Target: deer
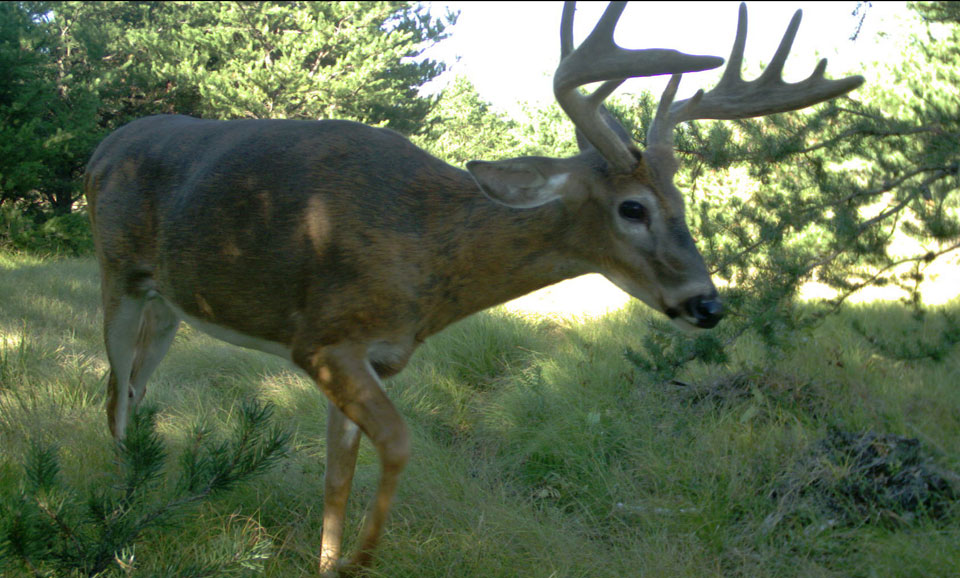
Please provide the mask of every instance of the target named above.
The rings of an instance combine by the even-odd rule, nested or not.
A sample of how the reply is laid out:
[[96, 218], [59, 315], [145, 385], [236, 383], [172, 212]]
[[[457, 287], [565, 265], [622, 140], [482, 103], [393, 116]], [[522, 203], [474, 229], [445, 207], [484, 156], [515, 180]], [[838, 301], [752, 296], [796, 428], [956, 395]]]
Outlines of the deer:
[[[319, 573], [329, 576], [369, 566], [411, 449], [409, 429], [386, 393], [382, 381], [402, 371], [419, 344], [457, 320], [562, 280], [599, 272], [632, 296], [689, 330], [714, 328], [725, 314], [721, 299], [686, 223], [683, 194], [672, 184], [678, 167], [672, 141], [677, 124], [695, 119], [742, 119], [801, 109], [844, 95], [864, 83], [861, 76], [825, 79], [825, 58], [803, 82], [785, 83], [781, 74], [802, 16], [797, 10], [770, 64], [756, 80], [744, 81], [741, 73], [747, 26], [747, 7], [741, 3], [733, 48], [718, 85], [684, 100], [674, 99], [683, 74], [718, 68], [725, 59], [662, 49], [624, 49], [612, 39], [626, 2], [611, 2], [588, 37], [576, 48], [573, 39], [574, 2], [565, 3], [561, 21], [561, 59], [554, 75], [554, 97], [576, 128], [580, 153], [570, 158], [527, 157], [467, 163], [464, 171], [430, 155], [396, 132], [345, 120], [200, 119], [175, 115], [147, 116], [117, 129], [98, 146], [87, 166], [84, 183], [101, 275], [104, 339], [109, 364], [107, 410], [110, 433], [121, 444], [133, 410], [144, 398], [147, 381], [169, 349], [182, 321], [229, 343], [282, 356], [310, 377], [328, 401]], [[670, 75], [642, 149], [602, 104], [628, 78]], [[362, 436], [368, 437], [379, 457], [380, 476], [355, 555], [340, 559], [345, 513]], [[580, 89], [600, 82], [591, 93]]]

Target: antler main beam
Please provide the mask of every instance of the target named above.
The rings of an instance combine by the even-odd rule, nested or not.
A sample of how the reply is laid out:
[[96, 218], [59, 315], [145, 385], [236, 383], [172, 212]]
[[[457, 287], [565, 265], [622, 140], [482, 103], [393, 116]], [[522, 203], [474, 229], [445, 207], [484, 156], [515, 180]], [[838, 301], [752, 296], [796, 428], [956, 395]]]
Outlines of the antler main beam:
[[[557, 101], [588, 141], [616, 168], [625, 172], [632, 170], [637, 162], [629, 147], [603, 119], [600, 112], [603, 101], [627, 78], [700, 71], [715, 68], [724, 63], [720, 57], [691, 55], [668, 49], [647, 49], [639, 50], [625, 49], [614, 43], [613, 34], [626, 2], [611, 2], [591, 33], [578, 48], [574, 49], [573, 30], [575, 3], [567, 1], [564, 6], [561, 23], [561, 60], [554, 77], [554, 90]], [[595, 82], [604, 82], [593, 94], [584, 95], [579, 92], [578, 87]]]

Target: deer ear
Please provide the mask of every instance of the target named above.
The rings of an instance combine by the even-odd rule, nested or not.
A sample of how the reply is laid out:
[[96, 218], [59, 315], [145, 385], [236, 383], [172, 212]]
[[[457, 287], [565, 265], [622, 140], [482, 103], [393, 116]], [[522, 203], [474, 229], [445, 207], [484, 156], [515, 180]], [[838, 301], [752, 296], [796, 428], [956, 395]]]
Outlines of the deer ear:
[[570, 179], [569, 173], [550, 166], [548, 160], [533, 157], [490, 162], [484, 161], [469, 161], [466, 167], [484, 193], [494, 201], [513, 208], [532, 208], [540, 206], [563, 197], [565, 186]]

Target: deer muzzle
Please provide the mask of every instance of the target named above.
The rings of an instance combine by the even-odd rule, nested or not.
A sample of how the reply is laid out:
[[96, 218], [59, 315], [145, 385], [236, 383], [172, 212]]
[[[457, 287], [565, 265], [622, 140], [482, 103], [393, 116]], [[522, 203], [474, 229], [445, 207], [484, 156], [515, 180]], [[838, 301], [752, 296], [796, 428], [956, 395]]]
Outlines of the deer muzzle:
[[694, 320], [697, 327], [707, 329], [715, 327], [723, 317], [724, 313], [723, 303], [715, 292], [713, 294], [706, 296], [701, 295], [690, 298], [684, 304], [684, 308], [689, 317]]

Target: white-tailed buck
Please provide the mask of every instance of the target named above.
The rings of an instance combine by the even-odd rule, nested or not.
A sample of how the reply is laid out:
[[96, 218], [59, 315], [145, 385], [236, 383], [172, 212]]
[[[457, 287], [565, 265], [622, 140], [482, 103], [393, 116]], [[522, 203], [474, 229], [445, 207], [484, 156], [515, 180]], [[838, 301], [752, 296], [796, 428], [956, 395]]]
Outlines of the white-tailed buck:
[[[368, 563], [387, 516], [399, 477], [411, 451], [407, 427], [382, 388], [381, 380], [402, 370], [415, 349], [428, 337], [465, 316], [567, 278], [598, 271], [632, 295], [686, 327], [711, 328], [722, 318], [721, 301], [685, 223], [684, 198], [672, 183], [676, 166], [672, 146], [674, 125], [692, 119], [737, 119], [799, 109], [842, 95], [863, 83], [860, 77], [826, 80], [823, 60], [808, 79], [791, 85], [782, 81], [782, 68], [801, 18], [798, 10], [763, 76], [747, 83], [740, 76], [746, 32], [746, 8], [741, 4], [737, 34], [725, 73], [715, 89], [675, 103], [673, 98], [682, 74], [719, 67], [724, 59], [661, 49], [627, 50], [615, 45], [612, 35], [625, 3], [611, 3], [588, 38], [575, 51], [572, 36], [574, 4], [564, 6], [561, 28], [561, 59], [554, 78], [555, 97], [580, 132], [581, 154], [567, 159], [528, 157], [493, 162], [471, 161], [465, 171], [436, 159], [394, 132], [341, 120], [202, 120], [180, 116], [156, 116], [138, 120], [114, 132], [97, 149], [86, 170], [86, 190], [101, 270], [106, 348], [110, 365], [108, 419], [114, 438], [121, 440], [132, 409], [143, 398], [148, 378], [169, 349], [181, 319], [225, 341], [285, 356], [307, 373], [329, 400], [323, 526], [319, 561], [321, 572], [339, 569], [341, 535], [361, 432], [370, 438], [381, 460], [382, 474], [354, 565]], [[601, 104], [626, 78], [671, 74], [642, 153]], [[580, 93], [581, 85], [603, 82], [591, 95]]]

